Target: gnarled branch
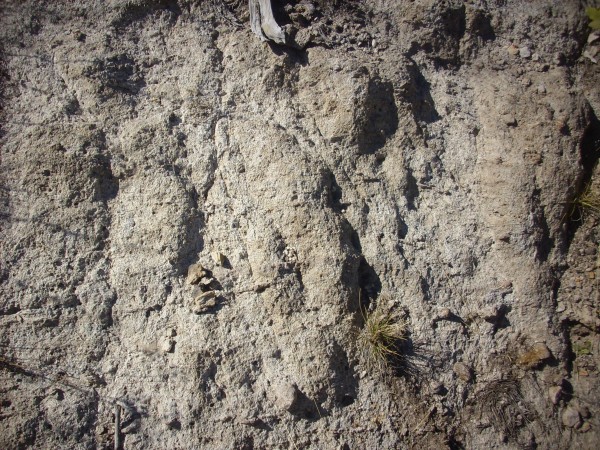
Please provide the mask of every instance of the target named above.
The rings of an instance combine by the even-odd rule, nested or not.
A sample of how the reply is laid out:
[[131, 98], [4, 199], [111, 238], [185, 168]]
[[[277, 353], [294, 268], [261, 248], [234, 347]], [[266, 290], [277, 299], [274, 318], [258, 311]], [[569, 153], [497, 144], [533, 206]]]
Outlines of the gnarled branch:
[[251, 29], [262, 41], [271, 40], [277, 43], [284, 44], [286, 43], [285, 33], [275, 21], [272, 10], [270, 0], [249, 0]]

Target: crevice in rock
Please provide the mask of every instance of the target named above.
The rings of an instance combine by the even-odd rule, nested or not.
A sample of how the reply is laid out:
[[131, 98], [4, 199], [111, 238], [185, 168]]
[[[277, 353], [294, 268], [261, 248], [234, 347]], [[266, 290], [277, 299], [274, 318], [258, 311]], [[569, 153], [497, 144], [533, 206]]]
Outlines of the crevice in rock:
[[577, 198], [586, 188], [591, 183], [593, 174], [600, 157], [600, 121], [595, 115], [591, 107], [588, 104], [587, 111], [589, 115], [588, 124], [584, 131], [579, 145], [580, 153], [580, 159], [582, 166], [582, 170], [573, 196], [570, 202], [565, 205], [565, 211], [564, 216], [567, 223], [566, 230], [566, 239], [565, 252], [568, 251], [576, 232], [580, 228], [583, 218], [572, 217], [571, 212], [578, 214], [577, 207], [574, 202]]
[[357, 123], [357, 127], [360, 129], [357, 139], [359, 154], [373, 154], [384, 146], [388, 138], [394, 135], [398, 127], [398, 109], [395, 102], [393, 84], [375, 77], [369, 80], [362, 114]]
[[410, 211], [416, 211], [417, 209], [415, 201], [419, 196], [420, 193], [417, 181], [413, 174], [412, 168], [408, 167], [406, 169], [406, 185], [404, 195], [406, 199], [407, 203], [407, 209]]
[[554, 240], [550, 235], [550, 231], [543, 209], [540, 204], [540, 196], [541, 192], [540, 189], [535, 189], [531, 198], [533, 211], [531, 211], [535, 229], [539, 231], [540, 235], [536, 240], [536, 259], [542, 263], [546, 261], [554, 247]]
[[372, 266], [368, 263], [364, 257], [362, 257], [359, 264], [358, 271], [358, 284], [361, 294], [361, 301], [366, 308], [375, 298], [377, 298], [382, 288], [382, 284], [378, 275]]
[[333, 374], [330, 381], [335, 393], [335, 403], [342, 407], [350, 406], [358, 396], [358, 382], [350, 363], [347, 353], [337, 341], [334, 341], [332, 345], [332, 355], [330, 361], [330, 369]]
[[431, 86], [420, 70], [415, 60], [409, 59], [410, 63], [406, 66], [406, 71], [409, 79], [397, 88], [398, 97], [409, 105], [412, 114], [416, 123], [420, 127], [422, 123], [429, 124], [439, 120], [440, 116], [436, 109], [434, 101], [431, 95]]

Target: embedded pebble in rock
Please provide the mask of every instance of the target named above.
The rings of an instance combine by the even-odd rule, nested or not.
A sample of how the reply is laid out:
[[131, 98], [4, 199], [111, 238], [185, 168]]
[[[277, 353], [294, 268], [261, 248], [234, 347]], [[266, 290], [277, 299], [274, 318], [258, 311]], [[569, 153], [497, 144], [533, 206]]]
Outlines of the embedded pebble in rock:
[[578, 428], [582, 423], [581, 417], [579, 412], [576, 408], [568, 407], [562, 412], [562, 422], [566, 427], [573, 428]]
[[277, 408], [282, 411], [291, 411], [295, 403], [298, 398], [298, 389], [294, 384], [280, 380], [275, 382], [271, 387], [273, 391], [273, 395], [275, 399], [274, 402]]
[[553, 356], [546, 344], [542, 343], [536, 343], [529, 349], [518, 357], [517, 362], [522, 366], [527, 369], [533, 369], [538, 367]]
[[224, 265], [226, 261], [226, 256], [219, 252], [217, 252], [216, 251], [211, 253], [211, 256], [214, 262], [219, 266], [224, 266]]
[[518, 47], [513, 44], [507, 47], [507, 51], [510, 55], [515, 56], [518, 54], [519, 54], [519, 47]]
[[194, 264], [189, 267], [188, 272], [187, 278], [186, 280], [188, 284], [198, 284], [202, 278], [206, 273], [205, 269], [203, 268], [201, 264]]
[[531, 56], [531, 50], [527, 47], [522, 47], [520, 48], [519, 49], [519, 53], [520, 57], [525, 58], [530, 58]]
[[562, 387], [558, 386], [551, 386], [548, 391], [548, 396], [553, 405], [557, 405], [561, 397], [562, 393]]
[[453, 365], [453, 370], [457, 377], [464, 382], [468, 382], [472, 380], [472, 375], [473, 377], [472, 370], [466, 364], [459, 362], [458, 362]]
[[191, 311], [197, 313], [201, 313], [209, 310], [217, 305], [217, 293], [214, 291], [203, 292], [199, 290], [195, 292], [192, 302], [190, 306]]

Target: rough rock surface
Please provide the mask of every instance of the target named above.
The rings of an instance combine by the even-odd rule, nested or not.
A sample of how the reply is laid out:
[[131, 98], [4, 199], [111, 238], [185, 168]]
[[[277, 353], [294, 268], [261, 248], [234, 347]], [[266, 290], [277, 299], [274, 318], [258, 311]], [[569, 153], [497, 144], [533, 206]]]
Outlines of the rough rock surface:
[[[583, 8], [599, 2], [523, 0], [272, 1], [276, 19], [290, 37], [291, 46], [263, 43], [251, 33], [245, 0], [2, 1], [0, 14], [2, 122], [0, 176], [0, 448], [114, 448], [187, 448], [219, 449], [308, 448], [594, 448], [600, 437], [598, 251], [600, 228], [594, 215], [572, 216], [574, 198], [596, 180], [600, 141], [600, 67], [584, 55], [590, 31]], [[367, 368], [356, 337], [364, 322], [361, 310], [377, 306], [402, 317], [409, 334], [402, 346], [402, 364], [392, 372]]]

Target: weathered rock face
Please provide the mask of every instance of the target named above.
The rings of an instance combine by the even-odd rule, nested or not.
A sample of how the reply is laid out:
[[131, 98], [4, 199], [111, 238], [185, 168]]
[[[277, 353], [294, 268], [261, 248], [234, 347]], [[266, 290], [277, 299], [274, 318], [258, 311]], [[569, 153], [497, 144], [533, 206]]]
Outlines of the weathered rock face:
[[[277, 21], [290, 37], [290, 47], [263, 43], [250, 32], [246, 2], [175, 0], [88, 1], [3, 2], [0, 24], [2, 47], [2, 92], [0, 366], [1, 448], [160, 448], [454, 448], [593, 447], [599, 436], [597, 251], [600, 235], [593, 215], [578, 223], [569, 219], [573, 200], [594, 177], [600, 144], [598, 66], [583, 56], [590, 29], [580, 2], [463, 1], [272, 2]], [[366, 366], [357, 339], [367, 305], [391, 311], [407, 324], [399, 370], [383, 373]]]

